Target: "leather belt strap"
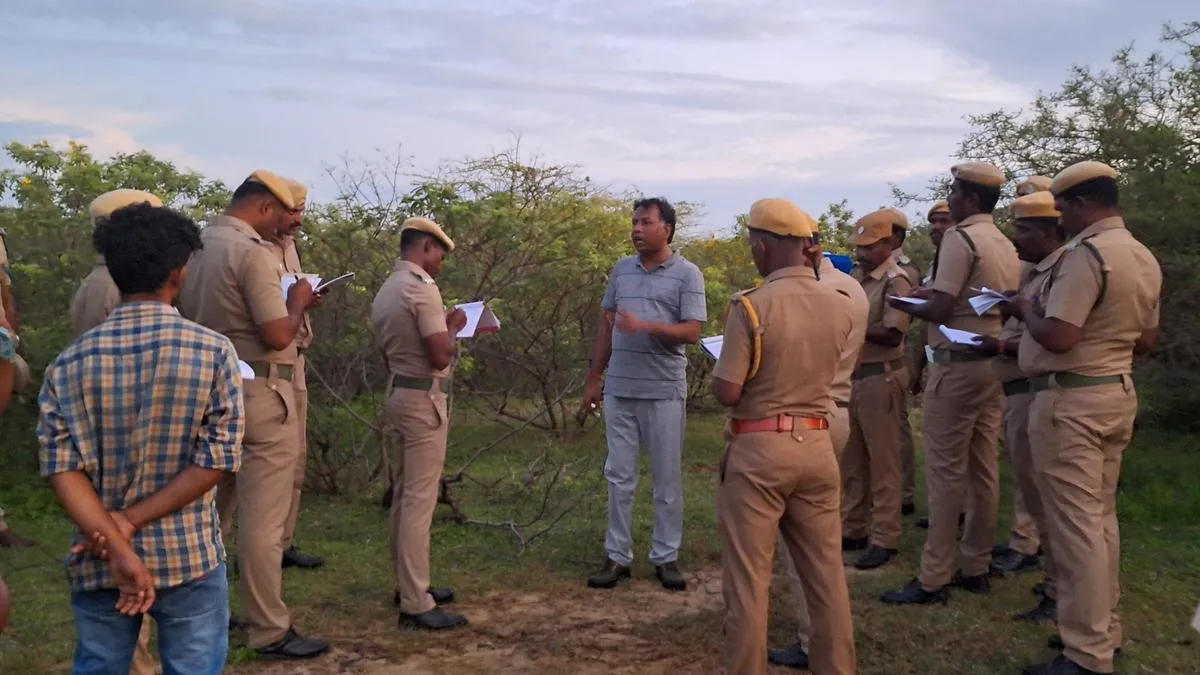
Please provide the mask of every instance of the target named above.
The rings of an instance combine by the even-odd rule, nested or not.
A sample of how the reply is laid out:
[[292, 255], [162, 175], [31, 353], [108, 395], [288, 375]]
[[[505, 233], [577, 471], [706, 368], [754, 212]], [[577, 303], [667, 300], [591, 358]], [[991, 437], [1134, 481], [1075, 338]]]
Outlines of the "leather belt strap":
[[879, 375], [900, 370], [906, 367], [906, 360], [902, 357], [890, 361], [871, 363], [863, 363], [856, 369], [852, 375], [852, 379], [856, 380]]
[[1088, 376], [1067, 372], [1054, 372], [1029, 378], [1030, 392], [1039, 392], [1054, 388], [1073, 389], [1112, 384], [1119, 384], [1124, 382], [1128, 375], [1095, 376]]
[[845, 401], [837, 400], [834, 405], [839, 408], [848, 409], [850, 405], [849, 401]]
[[754, 420], [732, 420], [732, 434], [737, 435], [747, 433], [771, 432], [782, 433], [790, 432], [797, 428], [812, 430], [825, 430], [829, 428], [828, 420], [821, 418], [803, 417], [787, 415], [778, 415], [774, 417]]
[[254, 373], [256, 378], [265, 379], [279, 379], [290, 382], [294, 379], [294, 366], [286, 364], [278, 364], [263, 362], [250, 362], [249, 365]]
[[426, 377], [428, 378], [419, 378], [393, 374], [391, 378], [391, 388], [396, 388], [413, 390], [428, 391], [432, 389], [436, 378]]
[[1003, 383], [1003, 392], [1006, 397], [1031, 393], [1032, 389], [1029, 379], [1023, 378]]
[[992, 357], [985, 357], [973, 352], [959, 351], [954, 351], [943, 349], [934, 349], [934, 363], [944, 364], [954, 362], [975, 362], [987, 360]]

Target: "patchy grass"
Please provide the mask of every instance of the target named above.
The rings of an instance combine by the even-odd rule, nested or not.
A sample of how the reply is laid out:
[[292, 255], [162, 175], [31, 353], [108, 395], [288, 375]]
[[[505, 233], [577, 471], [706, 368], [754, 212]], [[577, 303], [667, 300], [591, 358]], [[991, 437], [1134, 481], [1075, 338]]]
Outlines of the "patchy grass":
[[[713, 503], [714, 469], [722, 449], [721, 418], [697, 414], [691, 419], [685, 460], [686, 524], [683, 562], [691, 584], [687, 593], [668, 593], [656, 584], [646, 557], [653, 520], [648, 473], [641, 484], [635, 520], [637, 544], [634, 582], [609, 592], [586, 590], [583, 577], [601, 561], [607, 497], [601, 471], [606, 453], [599, 429], [572, 434], [552, 444], [535, 432], [524, 433], [477, 461], [453, 494], [466, 516], [476, 521], [526, 523], [521, 535], [531, 538], [561, 515], [556, 524], [523, 549], [513, 531], [505, 527], [455, 524], [447, 507], [439, 507], [432, 543], [435, 583], [455, 586], [471, 627], [448, 635], [429, 635], [396, 628], [385, 513], [379, 505], [380, 485], [345, 496], [309, 496], [305, 503], [297, 543], [329, 561], [321, 571], [288, 570], [285, 594], [300, 630], [332, 639], [333, 653], [307, 664], [258, 664], [244, 648], [232, 651], [230, 672], [241, 673], [700, 673], [721, 671], [721, 611], [719, 547]], [[1200, 650], [1188, 625], [1200, 595], [1200, 457], [1188, 437], [1144, 431], [1127, 454], [1122, 486], [1124, 614], [1127, 640], [1118, 673], [1200, 673]], [[899, 560], [882, 571], [850, 574], [861, 672], [865, 675], [911, 673], [938, 675], [1016, 673], [1025, 664], [1053, 656], [1043, 645], [1052, 628], [1018, 625], [1009, 616], [1032, 606], [1035, 574], [998, 580], [990, 597], [957, 594], [945, 608], [893, 608], [877, 603], [877, 594], [906, 582], [917, 570], [924, 531], [909, 527]], [[60, 562], [70, 532], [50, 494], [32, 477], [17, 481], [7, 470], [0, 498], [14, 527], [42, 542], [38, 549], [0, 552], [0, 570], [12, 588], [17, 615], [0, 642], [0, 673], [65, 672], [73, 649], [72, 624]], [[794, 630], [785, 582], [778, 578], [772, 592], [770, 643], [787, 644]], [[463, 424], [456, 429], [447, 469], [453, 471], [497, 429]]]

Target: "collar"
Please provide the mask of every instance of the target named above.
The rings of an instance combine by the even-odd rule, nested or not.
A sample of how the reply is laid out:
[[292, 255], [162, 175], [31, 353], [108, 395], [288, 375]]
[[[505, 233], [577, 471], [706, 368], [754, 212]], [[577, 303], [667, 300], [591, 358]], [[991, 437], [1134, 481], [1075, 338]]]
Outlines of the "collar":
[[426, 283], [431, 284], [435, 282], [431, 276], [421, 267], [410, 261], [400, 259], [392, 270], [396, 272], [407, 271], [419, 277]]
[[255, 229], [246, 222], [236, 217], [224, 214], [218, 216], [211, 222], [211, 226], [219, 226], [230, 227], [244, 234], [257, 243], [262, 243], [266, 241]]
[[1066, 245], [1072, 247], [1082, 241], [1098, 234], [1102, 232], [1127, 228], [1122, 217], [1114, 216], [1097, 221], [1088, 227], [1069, 241]]
[[1051, 269], [1056, 265], [1058, 261], [1068, 248], [1064, 245], [1049, 254], [1040, 262], [1033, 267], [1034, 273], [1041, 273]]
[[152, 301], [140, 301], [138, 302], [122, 302], [116, 306], [109, 318], [118, 319], [137, 317], [149, 317], [157, 315], [179, 315], [177, 308], [162, 302]]
[[884, 263], [878, 266], [867, 275], [870, 278], [877, 281], [882, 279], [890, 272], [895, 271], [899, 271], [899, 264], [894, 256], [889, 258]]
[[[677, 262], [680, 258], [679, 253], [673, 249], [671, 256], [657, 266], [655, 269], [664, 269], [668, 268]], [[640, 256], [636, 256], [638, 267], [644, 270], [646, 269]]]
[[[797, 266], [790, 266], [779, 269], [771, 273], [764, 279], [764, 283], [768, 283], [782, 279], [789, 278], [805, 278], [816, 279], [816, 271], [811, 267], [807, 265], [801, 265]], [[832, 269], [832, 263], [829, 264]], [[826, 263], [829, 260], [825, 259]]]
[[993, 214], [976, 214], [966, 218], [955, 226], [958, 228], [965, 228], [976, 224], [985, 223], [994, 224], [994, 218]]

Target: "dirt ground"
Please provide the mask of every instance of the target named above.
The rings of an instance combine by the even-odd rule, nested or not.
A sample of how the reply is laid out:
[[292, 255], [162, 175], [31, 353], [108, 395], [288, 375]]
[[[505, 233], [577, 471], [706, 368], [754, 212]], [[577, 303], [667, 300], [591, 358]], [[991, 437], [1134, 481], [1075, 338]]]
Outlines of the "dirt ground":
[[714, 672], [714, 641], [719, 641], [719, 626], [722, 603], [719, 569], [691, 573], [687, 591], [667, 592], [652, 579], [637, 579], [610, 592], [589, 591], [579, 583], [552, 593], [495, 593], [455, 608], [471, 620], [469, 628], [442, 635], [397, 630], [394, 624], [357, 633], [323, 634], [335, 643], [329, 654], [310, 663], [249, 664], [238, 670], [263, 675], [328, 675], [350, 673], [366, 675], [437, 675], [554, 673], [560, 675], [638, 674], [646, 675]]

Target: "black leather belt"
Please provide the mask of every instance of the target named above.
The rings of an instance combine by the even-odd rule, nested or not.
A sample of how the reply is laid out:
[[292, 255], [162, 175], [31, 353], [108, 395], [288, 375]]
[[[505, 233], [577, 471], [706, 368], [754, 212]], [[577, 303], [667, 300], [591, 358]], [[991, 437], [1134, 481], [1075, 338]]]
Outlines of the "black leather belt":
[[432, 389], [436, 379], [431, 377], [425, 378], [419, 378], [395, 374], [392, 374], [391, 383], [392, 388], [396, 388], [425, 391], [428, 391]]
[[256, 378], [269, 379], [272, 377], [272, 368], [274, 371], [274, 377], [285, 381], [292, 382], [294, 375], [294, 366], [286, 364], [275, 364], [264, 362], [250, 362], [249, 365], [254, 373]]

